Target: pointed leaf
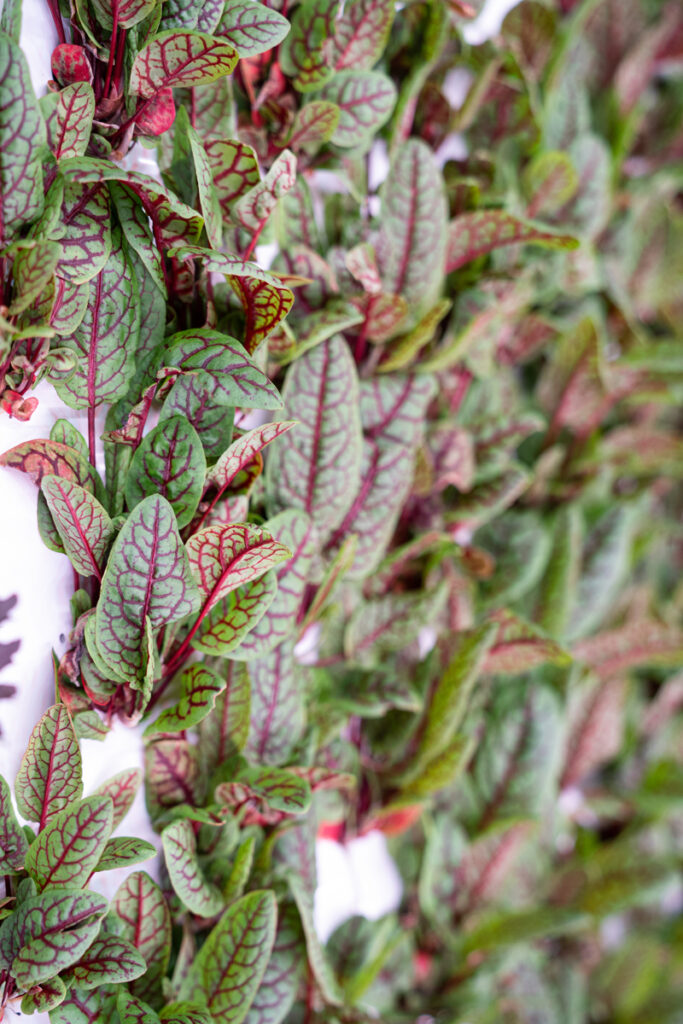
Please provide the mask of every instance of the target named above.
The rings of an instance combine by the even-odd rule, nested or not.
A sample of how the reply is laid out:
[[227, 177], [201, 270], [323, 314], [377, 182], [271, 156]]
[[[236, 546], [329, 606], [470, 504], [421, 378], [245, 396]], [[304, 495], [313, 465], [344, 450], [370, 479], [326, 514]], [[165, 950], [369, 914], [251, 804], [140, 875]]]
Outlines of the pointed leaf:
[[448, 239], [446, 255], [446, 273], [450, 273], [470, 262], [502, 246], [513, 244], [536, 244], [567, 249], [576, 248], [578, 241], [571, 236], [552, 233], [518, 218], [502, 210], [480, 210], [462, 214], [450, 222], [448, 230]]
[[236, 405], [254, 408], [277, 409], [283, 405], [275, 387], [250, 359], [244, 349], [235, 339], [210, 329], [200, 329], [181, 332], [169, 338], [169, 348], [164, 358], [169, 370], [159, 373], [175, 375], [180, 370], [198, 377], [199, 381], [211, 387], [213, 392], [213, 402], [223, 405]]
[[238, 55], [233, 47], [223, 40], [202, 33], [173, 29], [158, 34], [137, 53], [131, 69], [129, 87], [132, 92], [144, 97], [152, 97], [161, 87], [196, 86], [204, 84], [231, 73], [237, 64]]
[[14, 287], [14, 295], [10, 309], [10, 314], [18, 314], [28, 309], [31, 305], [52, 282], [54, 273], [62, 253], [61, 246], [56, 242], [45, 240], [16, 243], [14, 249], [16, 253], [13, 265]]
[[82, 81], [72, 83], [58, 93], [54, 107], [46, 122], [48, 141], [48, 145], [57, 160], [84, 155], [90, 138], [95, 107], [94, 93], [91, 84]]
[[365, 147], [389, 118], [396, 102], [397, 94], [396, 87], [390, 78], [380, 72], [348, 70], [337, 72], [322, 90], [321, 97], [339, 108], [339, 123], [331, 139], [335, 145], [346, 148], [358, 146]]
[[124, 989], [117, 992], [117, 1007], [120, 1024], [161, 1024], [158, 1015], [149, 1004], [132, 995]]
[[211, 917], [219, 913], [223, 907], [223, 899], [219, 889], [206, 878], [198, 862], [195, 836], [191, 823], [185, 819], [169, 824], [162, 833], [162, 842], [166, 865], [173, 888], [178, 896], [191, 912], [201, 917]]
[[359, 69], [372, 68], [382, 54], [386, 45], [394, 16], [394, 0], [346, 0], [342, 14], [336, 19], [334, 36], [332, 40], [332, 61], [337, 71], [348, 68]]
[[[105, 269], [113, 244], [109, 196], [106, 186], [99, 184], [82, 185], [76, 182], [66, 181], [63, 187], [60, 212], [55, 226], [50, 230], [46, 222], [49, 218], [48, 210], [38, 226], [38, 230], [43, 230], [62, 245], [62, 257], [58, 270], [59, 276], [74, 284], [82, 284], [98, 276]], [[59, 178], [47, 198], [58, 188]]]
[[342, 1001], [339, 987], [315, 928], [313, 914], [313, 899], [303, 879], [293, 871], [288, 878], [290, 888], [298, 909], [305, 936], [308, 956], [311, 969], [326, 1001], [334, 1005], [340, 1005]]
[[125, 394], [129, 380], [134, 370], [134, 358], [140, 330], [140, 314], [138, 293], [131, 265], [120, 246], [120, 239], [115, 239], [113, 248], [104, 268], [91, 284], [90, 297], [84, 318], [74, 333], [63, 340], [63, 344], [79, 357], [75, 372], [66, 380], [56, 384], [57, 392], [64, 401], [74, 409], [93, 408], [103, 402], [111, 402]]
[[231, 212], [233, 219], [243, 227], [252, 232], [259, 230], [275, 208], [279, 199], [295, 185], [297, 160], [293, 153], [285, 149], [272, 164], [268, 172], [261, 182], [239, 198], [232, 208]]
[[187, 131], [193, 160], [197, 184], [199, 204], [204, 220], [204, 224], [210, 244], [214, 248], [220, 248], [222, 241], [222, 229], [221, 212], [217, 192], [214, 186], [211, 167], [199, 134], [189, 125]]
[[208, 461], [216, 460], [230, 443], [232, 437], [234, 411], [222, 404], [217, 404], [214, 399], [215, 391], [211, 376], [197, 373], [179, 377], [173, 385], [164, 402], [160, 415], [160, 422], [176, 416], [181, 416], [191, 424], [200, 438]]
[[86, 884], [103, 851], [112, 829], [112, 803], [109, 797], [94, 796], [85, 799], [74, 809], [68, 807], [54, 816], [31, 846], [26, 858], [26, 869], [42, 890], [47, 886], [82, 886]]
[[312, 522], [305, 513], [289, 509], [268, 522], [268, 528], [275, 540], [285, 545], [293, 555], [277, 570], [277, 592], [263, 616], [250, 630], [248, 635], [233, 653], [233, 657], [250, 660], [255, 657], [263, 657], [295, 631], [298, 615], [312, 564], [318, 549], [318, 539]]
[[274, 944], [277, 915], [276, 903], [272, 892], [256, 891], [243, 897], [228, 908], [210, 934], [193, 963], [179, 993], [181, 999], [196, 1000], [206, 1005], [216, 1024], [240, 1024], [244, 1020], [265, 972]]
[[383, 241], [381, 251], [382, 275], [385, 291], [400, 294], [418, 311], [431, 307], [440, 287], [445, 263], [447, 231], [447, 213], [443, 181], [430, 150], [422, 141], [412, 138], [402, 145], [392, 163], [382, 194]]
[[144, 735], [148, 736], [161, 732], [179, 732], [193, 727], [203, 720], [214, 708], [218, 695], [225, 689], [226, 683], [207, 667], [196, 663], [183, 673], [180, 680], [181, 696], [177, 704], [167, 709], [152, 723], [145, 730]]
[[3, 873], [10, 874], [23, 869], [25, 855], [28, 849], [28, 842], [25, 834], [18, 822], [12, 804], [9, 786], [4, 778], [0, 775], [0, 869]]
[[147, 808], [153, 818], [160, 815], [167, 810], [181, 804], [195, 805], [200, 802], [204, 781], [197, 750], [187, 739], [161, 737], [149, 742], [145, 751], [145, 779]]
[[142, 650], [145, 619], [149, 618], [153, 629], [182, 619], [197, 609], [199, 598], [179, 534], [172, 508], [163, 497], [150, 496], [138, 504], [127, 520], [114, 543], [103, 579], [96, 615], [97, 643], [102, 654], [115, 675], [135, 685], [144, 673]]
[[308, 352], [290, 367], [283, 394], [287, 415], [299, 421], [297, 428], [284, 438], [279, 448], [279, 460], [269, 462], [269, 488], [277, 505], [301, 509], [311, 516], [323, 538], [339, 525], [347, 511], [358, 486], [361, 454], [361, 439], [358, 409], [358, 387], [356, 371], [346, 343], [338, 337], [325, 342]]
[[241, 657], [243, 643], [256, 628], [277, 596], [278, 584], [276, 575], [273, 571], [269, 571], [259, 579], [246, 583], [230, 593], [213, 607], [203, 619], [200, 631], [193, 637], [192, 644], [194, 648], [207, 654], [225, 656], [233, 652]]
[[93, 0], [93, 6], [99, 22], [103, 26], [108, 29], [112, 29], [114, 9], [116, 10], [119, 27], [131, 28], [150, 15], [156, 5], [157, 0]]
[[272, 953], [261, 984], [245, 1019], [245, 1024], [280, 1024], [287, 1016], [296, 998], [305, 960], [305, 950], [296, 911], [291, 903], [279, 907], [278, 926]]
[[18, 811], [27, 819], [41, 823], [41, 827], [82, 796], [82, 764], [80, 751], [67, 708], [64, 704], [58, 704], [48, 709], [33, 729], [17, 775], [15, 789]]
[[281, 811], [287, 814], [301, 814], [307, 812], [311, 802], [311, 789], [306, 780], [285, 769], [269, 767], [265, 768], [249, 767], [240, 771], [235, 782], [221, 783], [216, 790], [216, 801], [229, 807], [239, 806], [243, 803], [255, 801], [261, 804], [263, 810]]
[[136, 768], [123, 770], [104, 782], [94, 791], [93, 795], [100, 795], [109, 796], [113, 803], [113, 829], [120, 824], [132, 805], [139, 788], [142, 778], [141, 770]]
[[288, 147], [294, 151], [302, 149], [310, 155], [316, 152], [322, 144], [330, 140], [338, 127], [340, 118], [340, 112], [335, 102], [329, 102], [325, 100], [315, 100], [305, 104], [297, 113], [291, 131], [286, 140]]
[[0, 456], [0, 465], [17, 469], [27, 474], [39, 486], [45, 476], [54, 475], [65, 481], [73, 482], [80, 485], [99, 497], [103, 497], [103, 488], [95, 470], [80, 453], [65, 444], [45, 439], [35, 439], [18, 445]]
[[46, 476], [41, 483], [41, 488], [65, 550], [77, 572], [86, 577], [94, 575], [100, 580], [106, 551], [114, 532], [111, 520], [105, 509], [92, 494], [77, 484], [63, 480], [56, 476]]
[[424, 624], [436, 621], [447, 599], [447, 587], [443, 584], [429, 592], [405, 594], [392, 593], [372, 601], [360, 603], [350, 618], [344, 637], [345, 656], [355, 661], [367, 664], [376, 664], [381, 661], [383, 652], [403, 649], [416, 640]]
[[293, 655], [294, 642], [288, 639], [265, 657], [253, 660], [247, 664], [251, 684], [251, 718], [247, 752], [254, 760], [267, 764], [280, 764], [284, 762], [303, 731], [305, 714], [298, 666]]
[[289, 421], [270, 422], [246, 432], [236, 439], [217, 461], [207, 475], [207, 486], [216, 488], [219, 496], [236, 483], [241, 473], [245, 472], [261, 451], [275, 439], [296, 425], [296, 421]]
[[132, 837], [112, 837], [107, 843], [95, 869], [98, 872], [121, 869], [148, 860], [156, 855], [157, 851], [153, 845], [143, 840]]
[[254, 352], [262, 340], [287, 316], [294, 302], [294, 294], [290, 289], [248, 277], [232, 277], [230, 282], [242, 305], [245, 315], [245, 347], [250, 354]]
[[42, 210], [44, 198], [43, 192], [42, 151], [46, 141], [44, 122], [32, 88], [28, 65], [19, 45], [3, 32], [0, 36], [0, 245], [4, 245], [20, 232], [22, 225], [36, 218]]
[[144, 497], [157, 494], [167, 499], [175, 514], [180, 529], [192, 520], [201, 497], [206, 469], [206, 460], [200, 439], [193, 427], [180, 416], [174, 416], [159, 423], [157, 427], [144, 437], [134, 454], [126, 479], [126, 500], [129, 508], [134, 508]]
[[144, 998], [153, 998], [156, 989], [166, 972], [171, 948], [171, 921], [168, 906], [160, 889], [145, 872], [139, 871], [130, 874], [118, 889], [112, 901], [112, 910], [123, 923], [120, 936], [133, 944], [146, 961], [147, 973], [131, 986], [131, 991]]
[[227, 40], [238, 51], [240, 58], [251, 57], [268, 51], [274, 48], [283, 40], [290, 30], [289, 22], [283, 15], [254, 0], [226, 0], [221, 18], [215, 34]]
[[537, 627], [506, 609], [501, 609], [493, 614], [490, 619], [498, 624], [498, 632], [485, 660], [484, 671], [489, 674], [503, 673], [516, 675], [527, 672], [539, 665], [547, 663], [561, 665], [569, 664], [572, 656], [554, 640]]
[[132, 944], [116, 936], [106, 934], [95, 939], [87, 952], [71, 970], [71, 974], [77, 987], [82, 990], [97, 988], [101, 985], [127, 983], [144, 974], [147, 968], [144, 958]]
[[230, 524], [225, 526], [214, 526], [206, 528], [189, 539], [187, 547], [190, 564], [205, 599], [203, 610], [204, 615], [231, 591], [244, 584], [261, 576], [276, 565], [290, 557], [291, 553], [285, 546], [273, 540], [266, 531], [247, 524]]
[[220, 206], [225, 220], [229, 219], [232, 204], [242, 195], [258, 184], [260, 177], [256, 154], [252, 148], [239, 140], [212, 140], [205, 143], [206, 154], [211, 170]]

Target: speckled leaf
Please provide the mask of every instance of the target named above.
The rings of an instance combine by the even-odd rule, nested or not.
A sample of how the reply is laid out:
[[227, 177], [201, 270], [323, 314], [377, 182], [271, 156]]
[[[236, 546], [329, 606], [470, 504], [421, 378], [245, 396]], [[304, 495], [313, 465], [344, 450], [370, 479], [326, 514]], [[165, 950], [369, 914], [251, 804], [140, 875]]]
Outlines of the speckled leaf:
[[388, 120], [395, 105], [397, 94], [395, 85], [387, 76], [379, 72], [348, 70], [339, 72], [322, 88], [321, 97], [339, 107], [339, 122], [331, 140], [335, 145], [345, 148], [367, 146], [374, 135]]
[[198, 862], [195, 835], [190, 821], [180, 820], [170, 824], [162, 831], [162, 842], [166, 865], [173, 888], [186, 907], [193, 913], [201, 917], [211, 917], [219, 913], [223, 906], [223, 899], [219, 889], [206, 878]]
[[131, 943], [117, 936], [106, 934], [95, 939], [85, 954], [73, 968], [70, 973], [75, 985], [82, 990], [88, 990], [107, 984], [129, 982], [142, 975], [146, 970], [146, 963], [143, 957]]
[[53, 108], [46, 120], [48, 145], [57, 160], [84, 155], [89, 141], [95, 108], [95, 100], [92, 86], [86, 82], [74, 82], [56, 94]]
[[132, 92], [144, 97], [152, 97], [161, 87], [196, 86], [204, 84], [231, 73], [237, 64], [238, 55], [233, 47], [225, 41], [202, 33], [174, 29], [160, 33], [151, 40], [138, 52], [131, 69], [129, 87]]
[[179, 998], [199, 1001], [206, 1005], [216, 1024], [240, 1024], [244, 1020], [265, 972], [274, 944], [277, 917], [276, 903], [272, 892], [255, 891], [243, 897], [228, 908], [212, 931], [196, 957], [181, 987]]
[[134, 357], [139, 335], [140, 318], [139, 297], [131, 265], [116, 239], [106, 265], [91, 284], [89, 303], [84, 317], [74, 334], [64, 338], [63, 344], [79, 357], [75, 372], [66, 380], [55, 384], [57, 392], [67, 404], [76, 409], [93, 408], [104, 402], [111, 402], [124, 395], [134, 368]]
[[18, 822], [12, 804], [9, 786], [4, 778], [0, 775], [0, 869], [3, 873], [11, 874], [19, 870], [23, 867], [25, 855], [28, 849], [28, 841], [24, 832]]
[[204, 665], [194, 664], [183, 673], [180, 680], [180, 699], [175, 705], [163, 711], [161, 715], [145, 729], [144, 735], [148, 736], [162, 732], [179, 732], [193, 727], [203, 720], [213, 710], [218, 696], [226, 687], [226, 682]]
[[334, 69], [331, 60], [329, 40], [334, 36], [334, 25], [339, 6], [339, 0], [304, 0], [293, 13], [291, 30], [280, 48], [280, 60], [283, 72], [292, 78], [295, 88], [301, 92], [308, 92], [316, 89], [331, 77]]
[[67, 709], [64, 704], [57, 704], [47, 710], [33, 729], [17, 775], [15, 790], [18, 810], [22, 816], [43, 826], [82, 795], [82, 763], [79, 747]]
[[283, 40], [290, 30], [289, 22], [283, 15], [256, 0], [226, 0], [221, 18], [215, 34], [227, 40], [238, 51], [240, 58], [255, 56], [273, 49]]
[[133, 685], [137, 685], [144, 671], [142, 653], [144, 622], [149, 617], [153, 629], [182, 619], [197, 609], [199, 598], [181, 542], [173, 510], [164, 497], [150, 496], [136, 506], [117, 537], [107, 564], [96, 614], [98, 648], [114, 672]]
[[382, 242], [379, 254], [383, 281], [386, 292], [402, 295], [418, 312], [432, 306], [441, 285], [445, 256], [448, 218], [443, 179], [431, 152], [424, 142], [411, 138], [401, 146], [392, 163], [382, 194]]
[[289, 509], [268, 521], [267, 526], [273, 537], [285, 545], [292, 553], [292, 557], [277, 570], [277, 592], [269, 607], [239, 647], [233, 652], [232, 657], [249, 660], [266, 655], [296, 630], [297, 619], [312, 564], [318, 549], [318, 541], [313, 522], [305, 513]]
[[326, 100], [314, 100], [301, 107], [297, 113], [290, 132], [286, 139], [286, 145], [294, 151], [301, 149], [311, 155], [315, 153], [323, 144], [331, 139], [339, 125], [340, 111], [335, 102], [330, 102]]
[[104, 556], [114, 531], [111, 520], [106, 510], [92, 494], [77, 484], [63, 480], [56, 476], [46, 476], [41, 483], [41, 488], [65, 550], [77, 572], [86, 577], [94, 575], [101, 580]]
[[130, 874], [118, 889], [113, 899], [111, 908], [122, 923], [123, 927], [119, 926], [119, 935], [132, 943], [144, 958], [147, 965], [147, 972], [130, 987], [133, 993], [143, 998], [153, 998], [166, 971], [171, 949], [171, 921], [168, 906], [159, 887], [145, 872], [139, 871]]
[[20, 47], [7, 35], [0, 33], [0, 245], [4, 245], [19, 233], [22, 226], [39, 215], [43, 206], [43, 148], [46, 142], [45, 126], [32, 88], [28, 65]]
[[191, 567], [204, 598], [202, 615], [206, 614], [229, 593], [238, 587], [258, 578], [278, 564], [291, 556], [289, 549], [271, 538], [267, 531], [248, 524], [230, 524], [207, 527], [191, 537], [186, 546]]
[[159, 377], [174, 376], [179, 372], [191, 374], [203, 385], [210, 387], [213, 403], [225, 406], [236, 405], [252, 408], [276, 409], [283, 407], [278, 391], [261, 370], [252, 362], [244, 348], [233, 338], [207, 328], [181, 332], [168, 339], [169, 348], [164, 357], [164, 361], [169, 370], [160, 370]]
[[144, 437], [133, 457], [126, 479], [126, 500], [129, 508], [134, 508], [144, 497], [157, 494], [167, 499], [175, 514], [180, 529], [192, 520], [201, 497], [206, 469], [206, 460], [200, 439], [192, 425], [178, 415], [159, 422], [157, 427]]
[[53, 889], [36, 896], [30, 896], [22, 902], [13, 916], [5, 920], [0, 928], [0, 946], [3, 956], [12, 966], [12, 974], [22, 987], [28, 988], [53, 978], [56, 973], [67, 968], [79, 959], [97, 935], [101, 919], [107, 908], [107, 900], [95, 893], [61, 889]]
[[217, 698], [215, 708], [199, 726], [200, 745], [210, 771], [214, 769], [242, 750], [247, 740], [250, 716], [250, 682], [245, 666], [234, 662], [228, 662], [226, 668], [226, 688]]
[[313, 518], [322, 539], [338, 526], [347, 512], [358, 486], [362, 443], [358, 410], [358, 387], [356, 371], [348, 347], [340, 336], [318, 345], [293, 364], [288, 374], [283, 394], [287, 416], [299, 421], [297, 428], [285, 437], [279, 447], [279, 459], [270, 461], [268, 471], [269, 490], [276, 505], [301, 509]]
[[211, 140], [205, 143], [205, 149], [218, 199], [224, 219], [229, 220], [232, 204], [242, 195], [258, 184], [260, 177], [257, 159], [254, 150], [249, 146], [237, 140]]
[[295, 1000], [305, 960], [305, 949], [296, 911], [291, 903], [279, 906], [278, 926], [271, 956], [262, 981], [245, 1020], [245, 1024], [280, 1024], [287, 1016]]
[[131, 807], [138, 791], [142, 780], [142, 773], [140, 769], [132, 768], [123, 770], [104, 782], [95, 790], [93, 795], [105, 795], [110, 797], [113, 803], [113, 829], [119, 825]]
[[84, 886], [98, 862], [112, 830], [112, 800], [101, 795], [83, 799], [75, 808], [70, 806], [53, 816], [30, 848], [26, 858], [26, 869], [40, 889], [50, 886]]
[[[210, 655], [224, 656], [230, 654], [241, 657], [241, 646], [267, 612], [277, 594], [278, 584], [276, 574], [270, 570], [260, 578], [237, 588], [216, 604], [203, 619], [200, 630], [191, 642], [194, 648]], [[238, 648], [238, 652], [231, 654]]]
[[334, 546], [351, 533], [357, 534], [358, 540], [352, 576], [361, 577], [369, 575], [382, 559], [411, 485], [413, 461], [422, 435], [425, 412], [434, 390], [432, 381], [428, 378], [390, 376], [361, 383], [360, 392], [361, 417], [365, 436], [363, 443], [360, 478], [363, 482], [359, 491], [354, 490], [354, 498], [329, 545]]
[[96, 872], [122, 869], [148, 860], [155, 856], [157, 852], [156, 847], [147, 841], [133, 837], [113, 837], [108, 840], [95, 869]]
[[480, 210], [462, 214], [450, 222], [448, 230], [448, 239], [446, 255], [446, 274], [453, 271], [499, 247], [517, 243], [527, 244], [532, 243], [547, 246], [568, 249], [576, 248], [579, 242], [571, 236], [551, 233], [542, 228], [524, 221], [502, 210]]
[[247, 664], [251, 686], [251, 700], [250, 727], [247, 751], [254, 760], [268, 764], [280, 764], [284, 762], [303, 731], [305, 715], [299, 667], [293, 655], [294, 640], [287, 640], [263, 658], [255, 659]]
[[332, 42], [331, 60], [337, 70], [348, 69], [369, 69], [378, 61], [384, 50], [394, 17], [394, 0], [346, 0], [342, 14], [335, 20], [335, 32]]
[[474, 686], [483, 670], [486, 657], [497, 633], [497, 627], [493, 624], [486, 624], [472, 631], [462, 634], [458, 649], [438, 683], [428, 708], [418, 750], [404, 781], [409, 782], [420, 774], [424, 766], [447, 749], [462, 724], [468, 709]]
[[254, 800], [261, 802], [264, 808], [289, 814], [303, 814], [309, 809], [311, 801], [311, 788], [306, 780], [285, 769], [269, 767], [252, 767], [241, 769], [234, 782], [221, 783], [216, 790], [216, 800], [220, 803], [229, 806], [237, 806], [246, 801]]
[[242, 195], [232, 206], [231, 213], [234, 220], [243, 227], [252, 232], [258, 231], [274, 210], [280, 198], [288, 192], [295, 184], [297, 163], [295, 155], [286, 148], [272, 164], [268, 172], [261, 182]]

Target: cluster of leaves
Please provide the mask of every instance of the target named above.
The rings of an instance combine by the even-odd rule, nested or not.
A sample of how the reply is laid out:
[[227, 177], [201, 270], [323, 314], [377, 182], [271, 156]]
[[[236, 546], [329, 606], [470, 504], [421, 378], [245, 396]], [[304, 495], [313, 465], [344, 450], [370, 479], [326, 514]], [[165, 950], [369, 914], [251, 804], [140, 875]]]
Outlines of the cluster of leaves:
[[[522, 0], [490, 44], [467, 48], [460, 29], [481, 5], [449, 0], [302, 0], [288, 12], [279, 0], [48, 0], [59, 37], [48, 96], [36, 100], [19, 43], [20, 3], [4, 0], [0, 37], [0, 355], [4, 410], [29, 419], [34, 383], [46, 377], [69, 407], [87, 413], [87, 439], [68, 420], [1, 457], [39, 485], [38, 524], [47, 546], [68, 556], [74, 569], [73, 633], [55, 672], [56, 703], [36, 727], [16, 785], [17, 811], [40, 828], [20, 827], [3, 784], [0, 955], [4, 1001], [49, 1011], [53, 1024], [105, 1021], [192, 1024], [350, 1024], [383, 1018], [394, 1024], [428, 1014], [446, 1022], [676, 1022], [683, 996], [683, 931], [673, 912], [680, 906], [683, 666], [680, 572], [683, 217], [681, 207], [681, 8], [648, 0]], [[312, 923], [318, 829], [342, 838], [380, 828], [389, 838], [406, 887], [399, 911], [375, 923], [353, 918], [323, 948]], [[144, 723], [146, 804], [164, 853], [160, 886], [141, 870], [129, 875], [111, 904], [84, 889], [93, 871], [135, 863], [152, 851], [138, 839], [111, 837], [138, 784], [128, 771], [82, 800], [78, 738], [103, 738], [114, 718]], [[157, 178], [131, 168], [135, 140], [155, 150]], [[269, 270], [252, 259], [266, 241], [277, 251]], [[443, 160], [457, 134], [468, 156]], [[386, 152], [389, 168], [378, 191], [375, 168]], [[453, 81], [467, 82], [464, 103], [453, 103]]]

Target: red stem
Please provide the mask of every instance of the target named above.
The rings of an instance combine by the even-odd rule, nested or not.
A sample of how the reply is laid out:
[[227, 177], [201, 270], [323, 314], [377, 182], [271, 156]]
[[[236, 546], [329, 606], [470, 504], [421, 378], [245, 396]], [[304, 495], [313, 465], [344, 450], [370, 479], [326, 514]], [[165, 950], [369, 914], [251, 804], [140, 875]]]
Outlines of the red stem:
[[260, 223], [253, 235], [251, 240], [247, 248], [241, 258], [246, 261], [250, 258], [255, 248], [259, 238], [266, 224], [266, 217]]
[[58, 0], [47, 0], [48, 5], [58, 36], [60, 44], [64, 44], [67, 42], [65, 33], [58, 4]]
[[103, 92], [104, 98], [108, 97], [114, 64], [116, 60], [118, 21], [119, 16], [118, 3], [114, 5], [112, 33], [110, 41], [110, 49], [107, 70]]

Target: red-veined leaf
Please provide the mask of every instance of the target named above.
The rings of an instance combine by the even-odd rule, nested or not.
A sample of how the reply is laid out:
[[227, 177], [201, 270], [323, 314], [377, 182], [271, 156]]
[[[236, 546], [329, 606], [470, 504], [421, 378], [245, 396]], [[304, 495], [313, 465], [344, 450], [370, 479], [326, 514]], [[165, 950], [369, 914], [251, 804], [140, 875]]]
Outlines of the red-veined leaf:
[[146, 98], [152, 97], [160, 88], [202, 85], [232, 72], [237, 64], [238, 55], [233, 47], [222, 39], [196, 32], [173, 29], [158, 34], [137, 53], [131, 69], [129, 84], [130, 91]]
[[190, 821], [180, 820], [169, 824], [162, 832], [162, 842], [166, 865], [173, 888], [186, 907], [193, 913], [202, 917], [211, 917], [219, 913], [223, 907], [223, 900], [220, 890], [206, 878], [198, 862], [195, 835]]
[[130, 874], [118, 889], [113, 899], [111, 908], [123, 925], [119, 932], [121, 937], [132, 943], [144, 958], [147, 965], [147, 972], [131, 986], [131, 991], [144, 998], [154, 998], [155, 992], [161, 983], [161, 978], [165, 975], [171, 949], [171, 921], [167, 903], [159, 887], [145, 872], [139, 871]]
[[226, 668], [226, 688], [217, 698], [215, 708], [200, 725], [199, 731], [201, 748], [208, 767], [211, 771], [229, 759], [245, 747], [249, 730], [250, 712], [250, 682], [245, 666], [235, 662], [228, 662]]
[[157, 5], [157, 0], [93, 0], [93, 6], [99, 23], [108, 29], [112, 29], [115, 15], [119, 28], [131, 28], [150, 14]]
[[632, 668], [650, 665], [677, 667], [683, 662], [683, 633], [676, 627], [648, 619], [638, 619], [613, 630], [599, 633], [593, 637], [583, 640], [574, 646], [574, 654], [577, 659], [584, 661], [603, 679], [622, 674]]
[[393, 81], [381, 72], [347, 70], [339, 72], [322, 88], [321, 97], [339, 107], [339, 121], [331, 139], [334, 144], [343, 148], [367, 146], [375, 134], [388, 120], [396, 102], [397, 92]]
[[192, 520], [201, 497], [206, 469], [206, 460], [201, 440], [192, 426], [179, 415], [163, 420], [145, 437], [136, 449], [126, 477], [126, 500], [129, 508], [134, 508], [144, 497], [157, 494], [166, 498], [173, 509], [180, 529]]
[[567, 249], [577, 248], [578, 241], [570, 235], [563, 235], [549, 232], [540, 227], [524, 221], [502, 210], [478, 210], [473, 212], [463, 213], [449, 223], [445, 270], [449, 273], [486, 254], [502, 246], [519, 243], [526, 244], [530, 243]]
[[301, 149], [310, 155], [316, 152], [322, 144], [330, 140], [336, 132], [340, 119], [340, 111], [335, 102], [330, 102], [326, 100], [314, 100], [304, 105], [297, 113], [290, 132], [286, 138], [286, 145], [294, 151]]
[[394, 17], [394, 0], [346, 0], [342, 14], [335, 20], [335, 33], [331, 41], [332, 53], [331, 59], [336, 69], [369, 69], [378, 61], [384, 50]]
[[547, 663], [565, 665], [571, 662], [571, 655], [554, 640], [537, 627], [514, 614], [507, 608], [494, 613], [489, 620], [497, 623], [498, 631], [484, 663], [484, 671], [489, 674], [503, 673], [516, 675], [527, 672], [539, 665]]
[[0, 245], [4, 245], [20, 232], [22, 225], [34, 219], [41, 212], [44, 200], [42, 167], [44, 162], [41, 153], [46, 142], [45, 126], [33, 90], [26, 60], [19, 46], [8, 36], [3, 33], [0, 37]]
[[259, 579], [246, 583], [230, 593], [215, 605], [202, 620], [201, 629], [193, 638], [192, 643], [194, 648], [210, 655], [225, 656], [240, 648], [244, 640], [249, 638], [249, 633], [256, 628], [276, 596], [278, 587], [277, 578], [273, 571], [269, 571]]
[[278, 927], [271, 956], [262, 981], [245, 1020], [245, 1024], [280, 1024], [287, 1016], [296, 998], [305, 960], [305, 950], [297, 913], [292, 904], [279, 905]]
[[268, 764], [280, 764], [285, 761], [303, 731], [305, 714], [299, 667], [293, 655], [294, 641], [289, 639], [262, 658], [254, 659], [247, 664], [251, 688], [250, 729], [246, 752], [256, 761]]
[[40, 833], [27, 854], [25, 863], [26, 869], [41, 890], [48, 886], [84, 886], [96, 866], [111, 833], [113, 808], [111, 798], [104, 796], [85, 797], [74, 809], [70, 806], [54, 815]]
[[18, 822], [12, 804], [9, 786], [4, 778], [0, 775], [0, 868], [4, 873], [11, 874], [23, 868], [25, 855], [28, 849], [28, 841], [24, 832]]
[[93, 795], [109, 796], [113, 804], [113, 828], [115, 829], [121, 822], [131, 807], [142, 781], [142, 773], [140, 769], [133, 768], [123, 770], [104, 782], [94, 791]]
[[147, 808], [153, 818], [180, 804], [197, 805], [201, 800], [204, 781], [197, 750], [186, 739], [176, 738], [153, 737], [145, 748], [145, 780]]
[[218, 695], [226, 688], [226, 682], [208, 668], [196, 663], [183, 673], [180, 680], [180, 699], [175, 705], [163, 711], [159, 717], [145, 729], [144, 735], [148, 736], [165, 732], [179, 732], [193, 727], [203, 720], [214, 708]]
[[46, 476], [41, 483], [41, 489], [65, 550], [77, 572], [86, 577], [95, 575], [100, 580], [105, 553], [114, 533], [112, 522], [106, 510], [90, 492], [76, 484], [56, 476]]
[[66, 706], [58, 703], [47, 710], [33, 729], [17, 775], [15, 790], [18, 810], [26, 818], [40, 823], [42, 827], [55, 816], [81, 797], [82, 791], [82, 764], [80, 750]]
[[283, 15], [256, 0], [226, 0], [220, 21], [215, 31], [216, 35], [224, 38], [235, 47], [241, 58], [253, 56], [266, 52], [278, 46], [290, 30], [290, 24]]
[[232, 204], [257, 184], [260, 179], [258, 163], [254, 149], [238, 140], [211, 140], [205, 143], [205, 149], [221, 209], [225, 220], [229, 220]]
[[105, 984], [127, 983], [142, 975], [148, 969], [145, 960], [131, 943], [114, 935], [105, 934], [94, 941], [85, 954], [72, 969], [70, 973], [77, 987], [83, 990], [93, 989]]
[[75, 82], [56, 94], [53, 108], [46, 120], [48, 145], [57, 160], [72, 157], [79, 157], [84, 155], [89, 141], [95, 109], [95, 100], [92, 86], [87, 82]]
[[269, 767], [248, 767], [239, 771], [234, 781], [222, 783], [216, 788], [215, 797], [219, 804], [232, 808], [239, 808], [247, 804], [250, 810], [265, 814], [269, 811], [281, 812], [285, 814], [303, 814], [309, 809], [311, 801], [311, 788], [306, 780], [285, 769]]
[[293, 13], [291, 31], [282, 44], [279, 51], [282, 70], [292, 78], [295, 88], [302, 93], [318, 89], [333, 73], [329, 41], [334, 37], [336, 16], [339, 8], [339, 0], [304, 0]]
[[572, 690], [568, 711], [568, 725], [561, 782], [563, 788], [577, 785], [590, 773], [617, 755], [622, 747], [626, 697], [626, 687], [624, 677], [618, 676], [606, 679], [594, 678], [586, 679]]
[[245, 346], [250, 354], [253, 353], [262, 340], [287, 316], [294, 302], [293, 292], [282, 285], [274, 287], [270, 282], [259, 281], [249, 277], [232, 277], [230, 282], [242, 305], [245, 313]]
[[123, 869], [150, 859], [156, 855], [157, 851], [155, 846], [144, 840], [133, 837], [113, 837], [108, 840], [95, 869], [96, 872]]
[[242, 195], [231, 208], [231, 215], [236, 222], [252, 233], [261, 229], [264, 223], [276, 207], [278, 200], [294, 186], [296, 179], [296, 156], [286, 148], [272, 164], [268, 172], [261, 182]]

